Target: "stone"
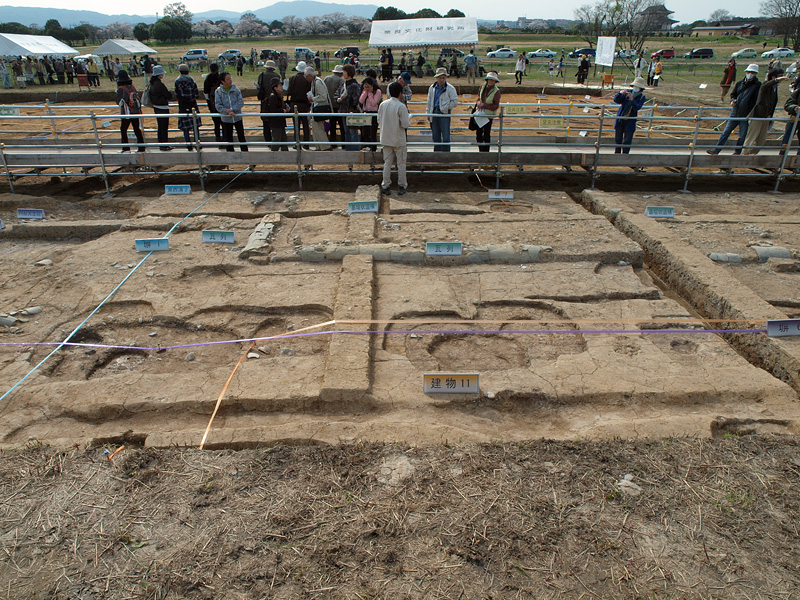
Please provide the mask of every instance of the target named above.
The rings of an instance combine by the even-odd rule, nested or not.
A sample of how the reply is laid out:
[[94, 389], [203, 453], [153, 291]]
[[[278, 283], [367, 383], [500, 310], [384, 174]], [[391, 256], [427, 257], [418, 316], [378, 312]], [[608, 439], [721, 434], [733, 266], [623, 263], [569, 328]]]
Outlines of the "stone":
[[37, 306], [35, 307], [31, 307], [27, 308], [22, 311], [22, 314], [27, 315], [33, 315], [38, 314], [42, 312], [42, 308]]
[[294, 350], [293, 349], [284, 347], [285, 348], [281, 348], [281, 354], [285, 356], [294, 356], [295, 354]]
[[630, 496], [636, 496], [640, 495], [643, 491], [641, 487], [632, 481], [634, 475], [627, 474], [616, 484], [619, 490], [622, 494]]
[[191, 352], [190, 352], [185, 356], [185, 360], [191, 362], [195, 360], [196, 358], [195, 354]]
[[260, 358], [260, 354], [256, 352], [248, 352], [247, 354], [247, 358], [250, 359], [258, 359]]
[[19, 320], [13, 317], [0, 317], [0, 325], [2, 325], [8, 327], [12, 326]]
[[771, 258], [789, 259], [792, 258], [791, 252], [786, 248], [778, 246], [752, 246], [758, 257], [759, 262], [765, 262]]
[[268, 346], [261, 346], [257, 348], [260, 352], [261, 352], [266, 355], [270, 355], [271, 353], [271, 348]]
[[712, 253], [708, 255], [710, 259], [716, 262], [733, 263], [741, 263], [742, 261], [740, 254], [730, 253]]
[[149, 335], [149, 337], [155, 337], [157, 334], [157, 332], [151, 332]]
[[53, 265], [53, 261], [49, 259], [44, 259], [35, 263], [36, 266], [51, 266]]

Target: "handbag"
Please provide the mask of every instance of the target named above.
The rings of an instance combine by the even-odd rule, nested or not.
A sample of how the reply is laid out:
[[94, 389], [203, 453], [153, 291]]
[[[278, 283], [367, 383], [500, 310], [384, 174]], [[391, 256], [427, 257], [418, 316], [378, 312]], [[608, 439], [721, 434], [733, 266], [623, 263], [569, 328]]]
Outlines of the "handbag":
[[[476, 122], [474, 117], [471, 116], [469, 120], [468, 127], [469, 130], [473, 131], [477, 131], [479, 128]], [[473, 106], [470, 112], [475, 114], [476, 110], [476, 106]]]
[[[312, 107], [312, 113], [332, 113], [333, 111], [331, 105], [319, 105]], [[320, 116], [314, 115], [314, 120], [318, 122], [323, 122], [328, 120], [332, 117], [326, 115], [324, 116]]]
[[148, 84], [145, 88], [142, 94], [141, 100], [142, 106], [152, 107], [153, 105], [150, 96], [150, 85]]

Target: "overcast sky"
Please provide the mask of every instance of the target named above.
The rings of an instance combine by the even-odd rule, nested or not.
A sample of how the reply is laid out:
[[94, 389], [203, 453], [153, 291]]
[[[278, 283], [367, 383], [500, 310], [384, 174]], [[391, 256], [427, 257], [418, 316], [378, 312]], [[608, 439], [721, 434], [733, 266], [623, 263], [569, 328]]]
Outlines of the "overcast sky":
[[[400, 1], [352, 0], [334, 0], [342, 4], [361, 4], [372, 3], [385, 6], [397, 6], [410, 13], [420, 8], [429, 7], [443, 14], [452, 7], [459, 8], [468, 16], [491, 20], [500, 19], [511, 20], [520, 16], [549, 19], [560, 18], [573, 19], [575, 9], [585, 4], [593, 4], [592, 0], [563, 0], [548, 2], [526, 3], [506, 2], [496, 4], [482, 0], [409, 0]], [[73, 0], [29, 0], [25, 5], [32, 6], [91, 10], [107, 14], [117, 13], [162, 15], [162, 8], [172, 0], [141, 0], [131, 3], [110, 2], [106, 0], [82, 0], [77, 6]], [[705, 19], [717, 8], [724, 8], [734, 15], [746, 17], [758, 16], [760, 2], [747, 2], [743, 0], [700, 2], [696, 0], [667, 0], [665, 4], [669, 10], [675, 11], [672, 17], [680, 22], [690, 23], [696, 20]], [[183, 3], [194, 13], [217, 9], [245, 12], [273, 4], [275, 0], [231, 0], [221, 3], [217, 0], [187, 0]]]

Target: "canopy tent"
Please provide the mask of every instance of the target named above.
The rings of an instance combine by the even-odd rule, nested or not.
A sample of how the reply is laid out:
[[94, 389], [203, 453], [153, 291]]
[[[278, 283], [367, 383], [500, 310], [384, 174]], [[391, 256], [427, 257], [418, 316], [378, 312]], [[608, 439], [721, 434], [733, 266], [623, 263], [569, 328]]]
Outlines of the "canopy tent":
[[78, 51], [63, 43], [51, 36], [43, 36], [19, 34], [8, 34], [0, 33], [0, 56], [50, 56], [79, 55]]
[[447, 47], [477, 45], [478, 41], [478, 32], [477, 19], [473, 17], [466, 18], [432, 18], [374, 21], [372, 23], [369, 45], [375, 47], [398, 48], [412, 48], [428, 46]]
[[157, 51], [136, 40], [114, 39], [109, 39], [99, 46], [93, 53], [102, 56], [106, 56], [146, 54], [157, 54]]

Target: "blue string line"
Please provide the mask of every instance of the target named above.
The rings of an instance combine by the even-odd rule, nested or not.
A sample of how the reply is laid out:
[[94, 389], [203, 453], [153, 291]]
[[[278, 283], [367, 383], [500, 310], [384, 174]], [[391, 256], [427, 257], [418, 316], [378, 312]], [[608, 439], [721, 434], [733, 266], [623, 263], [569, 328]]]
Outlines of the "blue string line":
[[[23, 383], [68, 342], [114, 295], [122, 286], [151, 255], [154, 251], [150, 251], [123, 279], [114, 289], [64, 340], [22, 378], [0, 397], [0, 403]], [[181, 223], [187, 219], [238, 179], [244, 173], [239, 173], [228, 183], [174, 225], [165, 235], [162, 239], [166, 239], [175, 229]]]

